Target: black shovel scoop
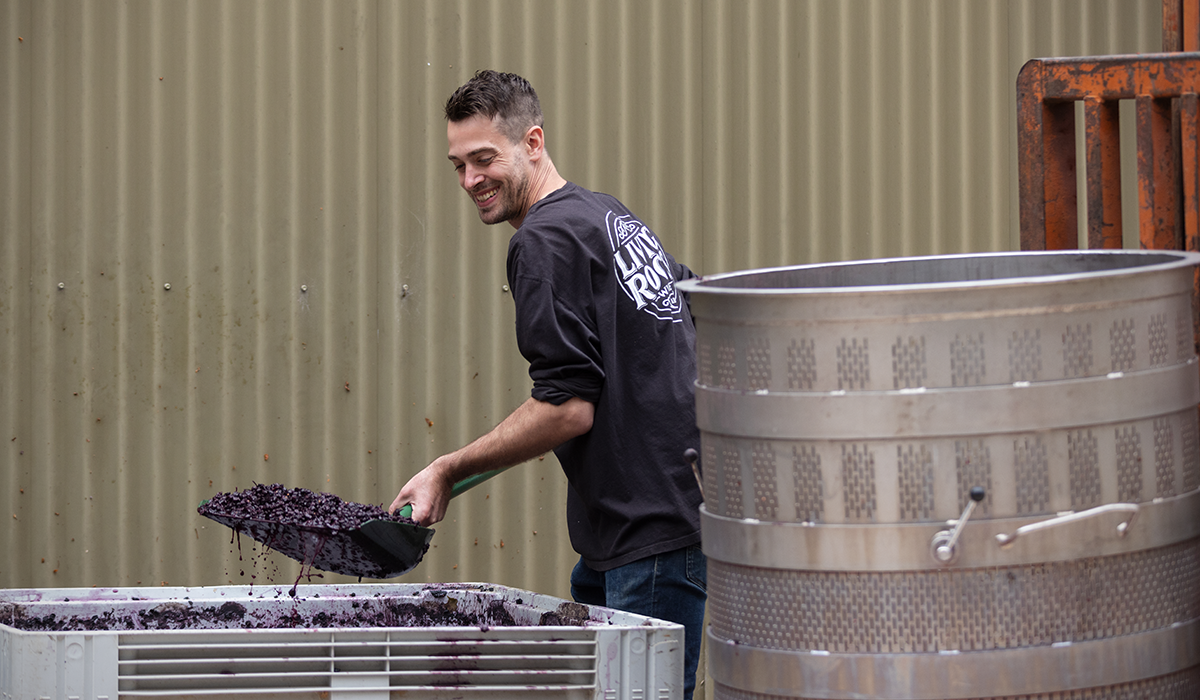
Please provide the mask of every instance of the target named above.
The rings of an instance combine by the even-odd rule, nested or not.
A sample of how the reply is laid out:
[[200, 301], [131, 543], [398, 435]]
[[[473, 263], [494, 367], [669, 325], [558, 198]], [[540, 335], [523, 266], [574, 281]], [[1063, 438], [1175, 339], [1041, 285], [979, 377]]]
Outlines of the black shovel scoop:
[[[351, 576], [383, 579], [399, 576], [417, 567], [428, 547], [435, 530], [420, 525], [377, 519], [368, 520], [353, 528], [337, 528], [314, 524], [285, 523], [217, 512], [210, 507], [211, 501], [204, 501], [198, 509], [199, 513], [261, 543], [268, 548], [301, 562], [304, 566]], [[453, 498], [505, 470], [494, 470], [469, 477], [455, 484], [450, 494]], [[411, 512], [411, 506], [406, 506], [399, 512], [407, 518]]]

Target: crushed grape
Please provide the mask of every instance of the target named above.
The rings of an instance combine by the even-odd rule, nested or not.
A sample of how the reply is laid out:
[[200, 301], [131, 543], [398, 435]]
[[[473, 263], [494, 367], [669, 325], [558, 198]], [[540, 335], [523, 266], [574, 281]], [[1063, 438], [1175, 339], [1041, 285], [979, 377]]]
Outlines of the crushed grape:
[[[198, 508], [198, 513], [233, 528], [240, 549], [238, 535], [245, 534], [264, 545], [301, 563], [301, 569], [292, 588], [293, 593], [301, 578], [312, 577], [314, 568], [347, 575], [369, 578], [389, 578], [401, 575], [416, 566], [427, 550], [432, 531], [418, 526], [412, 519], [396, 513], [390, 514], [380, 506], [345, 501], [334, 495], [301, 488], [287, 488], [280, 484], [259, 484], [250, 489], [217, 494]], [[397, 524], [386, 547], [359, 530], [372, 519]]]
[[209, 512], [276, 523], [337, 531], [354, 529], [370, 520], [382, 520], [411, 524], [416, 524], [413, 520], [397, 513], [390, 514], [380, 506], [346, 501], [333, 494], [312, 491], [304, 488], [288, 488], [278, 483], [267, 485], [258, 483], [250, 489], [217, 494], [199, 508], [200, 513]]

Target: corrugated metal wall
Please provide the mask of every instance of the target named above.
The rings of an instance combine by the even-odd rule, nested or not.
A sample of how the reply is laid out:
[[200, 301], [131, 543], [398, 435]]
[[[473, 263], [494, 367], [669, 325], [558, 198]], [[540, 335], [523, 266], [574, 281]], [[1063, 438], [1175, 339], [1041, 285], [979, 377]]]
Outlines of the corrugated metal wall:
[[[1162, 46], [1159, 1], [724, 0], [325, 2], [11, 0], [0, 4], [0, 511], [0, 586], [116, 585], [291, 581], [299, 567], [288, 560], [242, 561], [228, 531], [195, 515], [195, 505], [215, 492], [275, 481], [387, 504], [410, 473], [490, 428], [528, 395], [528, 380], [514, 341], [503, 265], [509, 228], [481, 225], [446, 161], [442, 101], [478, 67], [512, 70], [529, 76], [543, 98], [551, 153], [567, 178], [618, 195], [645, 218], [680, 259], [702, 273], [812, 261], [1016, 247], [1014, 80], [1028, 57], [1152, 51]], [[480, 487], [456, 501], [426, 560], [408, 579], [492, 581], [564, 596], [573, 559], [563, 528], [564, 483], [552, 456]]]

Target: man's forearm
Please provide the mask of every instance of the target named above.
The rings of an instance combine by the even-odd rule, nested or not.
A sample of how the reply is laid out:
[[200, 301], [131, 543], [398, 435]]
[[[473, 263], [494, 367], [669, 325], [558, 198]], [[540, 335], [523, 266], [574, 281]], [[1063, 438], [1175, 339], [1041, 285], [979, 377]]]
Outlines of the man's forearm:
[[590, 430], [594, 413], [594, 405], [582, 399], [573, 398], [559, 405], [530, 398], [488, 433], [447, 456], [447, 475], [453, 483], [485, 471], [513, 466], [546, 453], [566, 441]]
[[413, 503], [412, 518], [427, 526], [437, 523], [444, 517], [454, 484], [474, 474], [513, 466], [547, 452], [558, 445], [591, 429], [594, 412], [594, 404], [575, 397], [559, 406], [530, 398], [491, 431], [461, 449], [437, 458], [407, 482], [395, 499], [390, 510], [394, 510]]

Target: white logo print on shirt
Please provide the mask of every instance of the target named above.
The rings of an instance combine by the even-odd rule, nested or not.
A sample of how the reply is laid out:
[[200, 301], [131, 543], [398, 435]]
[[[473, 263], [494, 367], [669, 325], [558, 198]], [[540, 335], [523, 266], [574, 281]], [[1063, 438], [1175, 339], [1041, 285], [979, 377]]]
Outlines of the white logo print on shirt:
[[673, 276], [666, 254], [658, 240], [646, 226], [631, 215], [618, 215], [611, 211], [605, 216], [610, 244], [614, 254], [614, 269], [621, 286], [638, 308], [659, 319], [680, 322], [681, 301], [676, 289]]

